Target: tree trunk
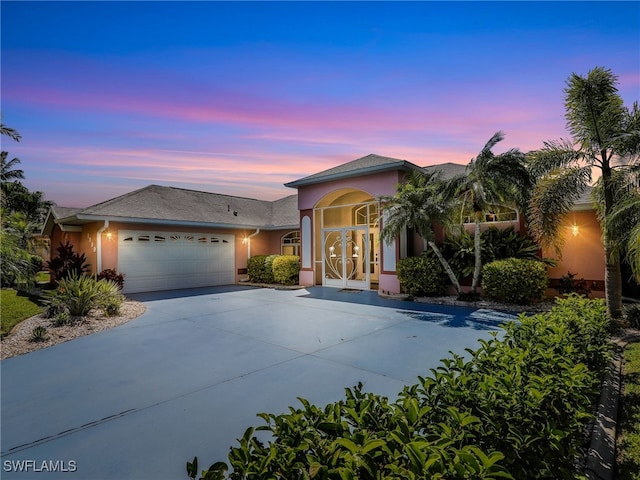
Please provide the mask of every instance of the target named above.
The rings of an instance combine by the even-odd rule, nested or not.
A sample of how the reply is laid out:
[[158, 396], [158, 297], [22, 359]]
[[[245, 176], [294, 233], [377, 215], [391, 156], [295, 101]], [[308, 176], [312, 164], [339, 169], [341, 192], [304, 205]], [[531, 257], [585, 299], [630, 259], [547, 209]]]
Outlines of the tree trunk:
[[[613, 249], [612, 240], [603, 222], [605, 258], [605, 295], [607, 307], [607, 312], [611, 318], [620, 318], [622, 315], [622, 279], [619, 256], [612, 256]], [[606, 219], [610, 215], [614, 205], [614, 195], [611, 185], [611, 170], [607, 162], [603, 162], [602, 173], [602, 179], [604, 186], [604, 199], [605, 203], [604, 218]], [[607, 154], [603, 151], [603, 160]]]
[[481, 242], [480, 223], [479, 218], [482, 212], [475, 212], [475, 224], [474, 245], [475, 261], [473, 277], [472, 282], [472, 291], [474, 294], [477, 293], [477, 288], [479, 284], [482, 265], [481, 258]]
[[462, 292], [462, 290], [458, 280], [446, 259], [444, 257], [439, 249], [436, 244], [432, 241], [427, 241], [428, 244], [434, 252], [437, 257], [442, 265], [451, 282], [454, 286], [458, 295]]
[[622, 318], [622, 278], [619, 258], [612, 258], [611, 252], [612, 248], [608, 245], [605, 245], [605, 293], [608, 315], [612, 318]]

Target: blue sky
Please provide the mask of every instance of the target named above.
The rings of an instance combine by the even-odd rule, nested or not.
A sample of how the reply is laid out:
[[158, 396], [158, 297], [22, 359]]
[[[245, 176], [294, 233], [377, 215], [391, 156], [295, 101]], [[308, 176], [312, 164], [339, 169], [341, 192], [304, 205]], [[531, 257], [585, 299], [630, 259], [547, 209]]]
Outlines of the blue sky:
[[28, 188], [44, 191], [46, 197], [64, 206], [87, 206], [153, 183], [263, 199], [275, 199], [294, 192], [282, 184], [371, 153], [406, 159], [422, 166], [446, 162], [467, 163], [497, 129], [507, 134], [495, 151], [516, 147], [526, 151], [540, 147], [545, 140], [566, 137], [563, 102], [564, 82], [572, 72], [584, 74], [597, 65], [612, 69], [619, 77], [619, 89], [627, 107], [640, 98], [640, 2], [22, 2], [1, 1], [2, 121], [23, 134], [19, 145], [2, 138], [2, 149], [21, 159]]

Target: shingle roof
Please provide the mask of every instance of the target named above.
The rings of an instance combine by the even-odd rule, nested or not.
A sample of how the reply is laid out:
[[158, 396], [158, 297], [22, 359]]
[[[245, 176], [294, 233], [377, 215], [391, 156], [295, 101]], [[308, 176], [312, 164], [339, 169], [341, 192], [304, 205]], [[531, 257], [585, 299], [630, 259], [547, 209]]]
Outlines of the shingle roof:
[[447, 180], [457, 175], [463, 174], [466, 169], [465, 165], [448, 162], [442, 164], [432, 165], [423, 167], [423, 170], [430, 172], [437, 171], [441, 172], [443, 180]]
[[288, 183], [285, 186], [294, 188], [305, 185], [364, 175], [393, 170], [418, 170], [420, 167], [408, 161], [374, 154], [368, 155], [346, 163]]
[[155, 185], [150, 185], [143, 188], [72, 213], [68, 216], [81, 220], [87, 220], [91, 218], [132, 219], [163, 222], [207, 224], [234, 227], [272, 228], [294, 226], [299, 223], [296, 194], [289, 196], [274, 202], [178, 188]]

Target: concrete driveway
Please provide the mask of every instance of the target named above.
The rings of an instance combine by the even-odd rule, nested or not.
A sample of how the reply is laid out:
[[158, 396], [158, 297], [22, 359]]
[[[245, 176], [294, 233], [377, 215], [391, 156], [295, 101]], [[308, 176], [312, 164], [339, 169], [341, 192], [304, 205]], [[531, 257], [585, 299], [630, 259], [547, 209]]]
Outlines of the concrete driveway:
[[283, 413], [300, 395], [321, 406], [344, 397], [344, 388], [362, 382], [367, 390], [395, 398], [405, 384], [415, 383], [417, 375], [427, 375], [451, 350], [462, 354], [465, 347], [477, 347], [477, 338], [484, 338], [509, 316], [492, 311], [427, 305], [380, 298], [375, 292], [343, 292], [319, 287], [299, 290], [254, 289], [245, 287], [224, 287], [137, 295], [148, 306], [145, 315], [119, 327], [1, 362], [2, 478], [153, 479], [186, 479], [185, 463], [197, 454], [202, 468], [218, 460], [226, 461], [229, 449], [249, 426], [262, 424], [256, 412]]

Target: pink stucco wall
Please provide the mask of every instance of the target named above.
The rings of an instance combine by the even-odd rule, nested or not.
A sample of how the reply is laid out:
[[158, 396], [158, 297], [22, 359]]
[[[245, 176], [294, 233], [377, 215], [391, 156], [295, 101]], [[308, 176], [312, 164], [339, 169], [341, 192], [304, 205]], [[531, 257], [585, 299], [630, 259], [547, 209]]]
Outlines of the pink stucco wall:
[[304, 186], [298, 189], [298, 204], [299, 210], [313, 209], [320, 200], [326, 195], [337, 190], [344, 189], [356, 189], [361, 190], [369, 194], [375, 198], [385, 195], [392, 195], [395, 193], [397, 184], [401, 181], [401, 171], [391, 171], [351, 178]]

